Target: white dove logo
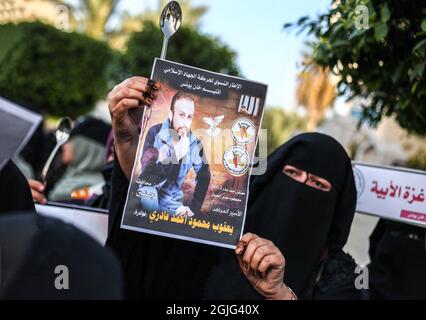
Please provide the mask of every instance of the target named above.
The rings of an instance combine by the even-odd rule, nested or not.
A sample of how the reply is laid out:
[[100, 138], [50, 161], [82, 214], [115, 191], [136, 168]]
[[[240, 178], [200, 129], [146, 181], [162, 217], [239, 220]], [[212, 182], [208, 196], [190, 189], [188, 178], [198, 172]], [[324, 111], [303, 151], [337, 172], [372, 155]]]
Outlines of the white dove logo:
[[221, 130], [219, 127], [219, 126], [222, 122], [224, 119], [224, 115], [220, 115], [222, 116], [213, 117], [215, 118], [205, 117], [203, 118], [204, 122], [210, 126], [210, 128], [208, 129], [206, 129], [207, 134], [212, 137], [214, 137], [218, 135], [221, 131]]

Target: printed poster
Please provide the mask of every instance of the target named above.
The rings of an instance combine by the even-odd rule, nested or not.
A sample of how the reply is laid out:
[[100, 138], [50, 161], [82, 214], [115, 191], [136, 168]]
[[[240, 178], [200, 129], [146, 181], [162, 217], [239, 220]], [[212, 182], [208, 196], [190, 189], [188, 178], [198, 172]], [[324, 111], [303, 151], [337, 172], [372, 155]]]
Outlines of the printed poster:
[[0, 149], [0, 170], [5, 166], [9, 159], [20, 152], [27, 143], [42, 120], [41, 115], [28, 110], [10, 101], [0, 97], [0, 142], [1, 140]]
[[263, 84], [196, 68], [156, 58], [151, 78], [162, 83], [157, 98], [150, 108], [146, 109], [136, 157], [121, 226], [125, 229], [234, 249], [242, 234], [246, 212], [250, 171], [264, 109], [267, 87]]

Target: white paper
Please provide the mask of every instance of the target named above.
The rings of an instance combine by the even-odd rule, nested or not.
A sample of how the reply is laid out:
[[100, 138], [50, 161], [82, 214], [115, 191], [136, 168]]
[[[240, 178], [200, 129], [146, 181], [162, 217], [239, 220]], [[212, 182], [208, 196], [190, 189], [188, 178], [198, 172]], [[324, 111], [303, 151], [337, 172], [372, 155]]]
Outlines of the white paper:
[[19, 153], [26, 144], [42, 120], [42, 116], [19, 106], [1, 97], [0, 98], [0, 171], [10, 158]]
[[93, 238], [103, 245], [105, 244], [107, 238], [108, 228], [108, 215], [106, 210], [95, 210], [85, 207], [58, 205], [49, 204], [47, 205], [42, 205], [36, 204], [36, 209], [37, 213], [45, 216], [59, 219], [66, 223], [73, 225]]

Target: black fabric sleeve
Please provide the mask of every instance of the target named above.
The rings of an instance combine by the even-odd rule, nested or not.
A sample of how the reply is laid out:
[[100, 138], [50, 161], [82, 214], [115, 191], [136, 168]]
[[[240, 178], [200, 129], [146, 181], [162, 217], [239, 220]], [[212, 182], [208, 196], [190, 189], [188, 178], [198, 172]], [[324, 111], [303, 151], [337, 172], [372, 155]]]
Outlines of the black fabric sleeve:
[[[120, 223], [124, 207], [127, 192], [129, 186], [129, 182], [127, 178], [123, 172], [116, 158], [114, 164], [113, 170], [111, 178], [111, 185], [109, 209], [109, 217], [108, 226], [109, 234], [108, 239], [113, 236], [112, 234], [114, 230], [116, 230]], [[107, 243], [109, 242], [107, 239]]]
[[312, 291], [312, 300], [360, 300], [362, 296], [362, 292], [355, 287], [355, 278], [356, 276], [355, 269], [357, 265], [351, 256], [345, 253], [342, 250], [332, 255], [326, 262], [321, 272], [319, 281], [315, 285]]

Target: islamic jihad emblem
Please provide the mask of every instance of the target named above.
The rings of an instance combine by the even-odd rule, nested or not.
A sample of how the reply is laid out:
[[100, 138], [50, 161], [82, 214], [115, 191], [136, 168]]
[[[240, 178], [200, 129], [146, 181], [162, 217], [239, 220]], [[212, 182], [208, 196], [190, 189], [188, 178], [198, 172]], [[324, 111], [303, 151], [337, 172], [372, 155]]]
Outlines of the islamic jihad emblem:
[[226, 170], [234, 176], [242, 176], [248, 171], [249, 167], [249, 155], [246, 149], [242, 147], [238, 146], [234, 146], [227, 149], [224, 154], [223, 159], [223, 163]]
[[246, 118], [238, 118], [233, 124], [231, 129], [232, 131], [232, 136], [234, 140], [235, 141], [239, 144], [245, 145], [252, 141], [255, 136], [255, 127], [254, 123], [250, 120]]

